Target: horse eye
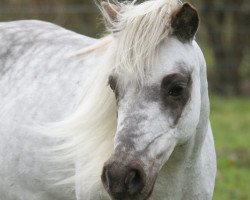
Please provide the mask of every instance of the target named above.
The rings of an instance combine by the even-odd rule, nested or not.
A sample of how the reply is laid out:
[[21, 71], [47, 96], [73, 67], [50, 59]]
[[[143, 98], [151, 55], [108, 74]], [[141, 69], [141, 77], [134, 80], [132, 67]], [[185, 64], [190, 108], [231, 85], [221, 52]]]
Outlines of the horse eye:
[[168, 92], [168, 95], [174, 97], [176, 97], [181, 96], [184, 90], [184, 87], [180, 85], [176, 85], [172, 87], [171, 87]]

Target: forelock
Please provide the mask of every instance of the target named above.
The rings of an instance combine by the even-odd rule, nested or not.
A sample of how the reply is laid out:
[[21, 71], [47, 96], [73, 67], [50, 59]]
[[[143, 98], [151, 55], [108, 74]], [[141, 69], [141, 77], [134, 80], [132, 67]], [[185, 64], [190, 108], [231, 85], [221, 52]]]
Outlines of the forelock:
[[114, 34], [113, 46], [112, 44], [113, 58], [113, 67], [115, 67], [115, 72], [119, 75], [124, 76], [125, 74], [127, 80], [131, 81], [135, 81], [139, 84], [142, 85], [146, 77], [146, 73], [153, 65], [155, 56], [156, 57], [159, 45], [164, 39], [168, 38], [172, 31], [171, 26], [171, 16], [173, 12], [180, 4], [178, 0], [151, 0], [137, 5], [135, 1], [131, 3], [116, 3], [121, 8], [116, 20], [112, 22], [112, 26], [108, 29]]

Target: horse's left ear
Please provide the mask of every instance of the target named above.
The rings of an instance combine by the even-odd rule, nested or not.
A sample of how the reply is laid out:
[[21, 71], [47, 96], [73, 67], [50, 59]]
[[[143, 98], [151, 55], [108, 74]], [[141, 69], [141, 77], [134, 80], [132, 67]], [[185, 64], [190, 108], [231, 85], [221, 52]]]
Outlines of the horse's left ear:
[[173, 29], [173, 33], [177, 38], [183, 42], [187, 42], [191, 40], [193, 40], [198, 28], [199, 24], [199, 17], [196, 9], [188, 3], [184, 3], [180, 8], [175, 11], [172, 15], [171, 25]]

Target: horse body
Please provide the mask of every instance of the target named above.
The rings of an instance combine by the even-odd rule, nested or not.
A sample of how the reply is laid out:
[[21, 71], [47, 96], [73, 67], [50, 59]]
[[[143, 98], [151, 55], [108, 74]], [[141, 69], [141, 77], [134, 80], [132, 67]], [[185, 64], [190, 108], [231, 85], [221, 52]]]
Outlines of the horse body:
[[[106, 20], [106, 24], [111, 33], [109, 38], [98, 40], [79, 35], [48, 23], [33, 21], [23, 21], [0, 24], [1, 66], [0, 91], [1, 98], [0, 117], [1, 138], [0, 143], [0, 197], [6, 200], [72, 200], [105, 200], [111, 198], [115, 200], [168, 200], [208, 200], [212, 199], [216, 169], [214, 144], [209, 119], [209, 103], [206, 74], [206, 64], [202, 53], [194, 38], [198, 25], [198, 14], [189, 4], [179, 5], [178, 0], [156, 0], [137, 5], [111, 4], [104, 3], [101, 8]], [[54, 185], [64, 179], [66, 184]], [[71, 54], [83, 48], [81, 54]]]
[[34, 134], [24, 126], [37, 121], [44, 122], [50, 122], [62, 119], [74, 111], [78, 105], [89, 82], [91, 81], [95, 71], [94, 59], [74, 58], [68, 56], [83, 47], [97, 41], [66, 30], [52, 24], [38, 21], [18, 21], [20, 22], [2, 23], [0, 24], [1, 64], [0, 92], [1, 98], [1, 120], [0, 125], [1, 129], [0, 152], [1, 157], [0, 174], [0, 199], [6, 200], [23, 199], [27, 200], [42, 199], [74, 199], [74, 192], [73, 188], [63, 187], [50, 189], [51, 185], [45, 183], [51, 178], [48, 172], [51, 168], [41, 160], [37, 152], [47, 146], [48, 147], [53, 144], [49, 141]]

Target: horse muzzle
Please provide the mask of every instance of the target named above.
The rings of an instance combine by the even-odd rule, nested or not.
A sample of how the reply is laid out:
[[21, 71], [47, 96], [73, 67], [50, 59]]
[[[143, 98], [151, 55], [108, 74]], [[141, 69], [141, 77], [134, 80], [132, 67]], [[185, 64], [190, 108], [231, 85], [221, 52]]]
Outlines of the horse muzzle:
[[148, 199], [153, 189], [154, 184], [156, 177], [156, 175], [152, 178], [146, 171], [144, 166], [139, 160], [126, 162], [122, 161], [117, 161], [114, 159], [110, 159], [104, 164], [103, 171], [101, 177], [104, 186], [107, 192], [108, 192], [112, 199], [117, 200], [144, 200]]

